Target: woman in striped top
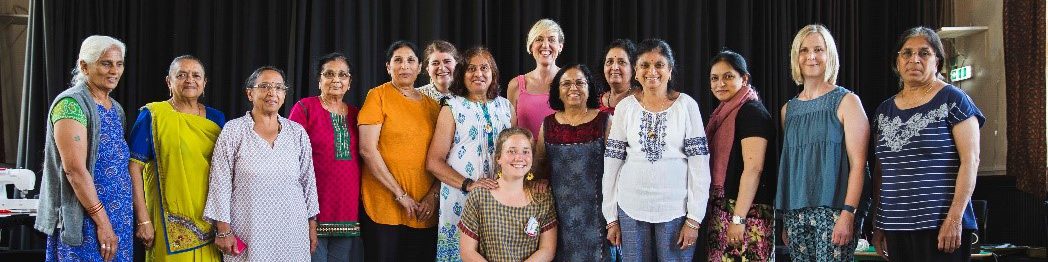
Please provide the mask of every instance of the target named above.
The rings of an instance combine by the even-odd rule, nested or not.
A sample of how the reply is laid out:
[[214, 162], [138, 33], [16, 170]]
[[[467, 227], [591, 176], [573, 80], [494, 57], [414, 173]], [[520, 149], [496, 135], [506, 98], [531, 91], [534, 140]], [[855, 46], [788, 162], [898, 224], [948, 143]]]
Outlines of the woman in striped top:
[[944, 61], [943, 45], [935, 32], [925, 27], [917, 27], [906, 31], [902, 36], [897, 46], [898, 53], [893, 70], [900, 78], [902, 87], [896, 95], [882, 103], [877, 109], [874, 120], [875, 154], [879, 169], [877, 188], [879, 205], [876, 209], [874, 243], [881, 255], [896, 261], [968, 261], [970, 257], [971, 233], [977, 228], [970, 198], [975, 186], [979, 155], [979, 129], [986, 119], [970, 98], [960, 89], [943, 81], [938, 73]]

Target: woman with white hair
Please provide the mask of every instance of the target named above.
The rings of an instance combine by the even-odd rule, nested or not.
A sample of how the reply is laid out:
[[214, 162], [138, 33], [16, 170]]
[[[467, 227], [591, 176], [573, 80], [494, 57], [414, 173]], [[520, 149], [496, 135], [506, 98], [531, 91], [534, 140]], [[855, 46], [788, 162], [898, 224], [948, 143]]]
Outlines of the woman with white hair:
[[800, 93], [784, 105], [781, 110], [783, 129], [783, 147], [780, 159], [775, 207], [778, 211], [783, 212], [784, 230], [783, 237], [795, 261], [852, 261], [856, 244], [855, 221], [856, 207], [859, 203], [863, 187], [869, 125], [858, 96], [844, 88], [835, 84], [840, 63], [834, 39], [826, 28], [820, 25], [808, 25], [797, 33], [791, 48], [791, 71], [794, 82], [802, 87]]
[[45, 261], [132, 261], [134, 224], [131, 177], [128, 172], [129, 150], [124, 138], [124, 115], [122, 106], [109, 95], [117, 86], [124, 70], [125, 43], [108, 36], [93, 35], [83, 41], [74, 69], [72, 86], [58, 95], [49, 109], [45, 140], [44, 158], [39, 207], [35, 228], [48, 235]]
[[537, 135], [543, 119], [555, 112], [548, 103], [550, 86], [555, 75], [560, 69], [556, 64], [556, 60], [563, 49], [565, 37], [563, 30], [555, 21], [548, 19], [542, 19], [535, 23], [530, 30], [527, 37], [527, 52], [532, 55], [535, 60], [536, 68], [525, 74], [517, 76], [507, 84], [507, 97], [514, 109], [514, 115], [513, 126], [524, 128]]

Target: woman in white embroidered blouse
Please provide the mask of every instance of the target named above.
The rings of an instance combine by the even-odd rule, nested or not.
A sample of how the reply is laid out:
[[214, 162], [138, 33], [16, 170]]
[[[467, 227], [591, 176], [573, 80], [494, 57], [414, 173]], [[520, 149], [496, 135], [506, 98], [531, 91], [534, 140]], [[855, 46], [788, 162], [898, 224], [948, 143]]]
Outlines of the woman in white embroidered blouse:
[[697, 102], [687, 95], [673, 90], [670, 83], [675, 63], [670, 46], [661, 39], [650, 39], [640, 43], [635, 64], [636, 79], [643, 85], [641, 90], [623, 100], [617, 105], [605, 153], [602, 212], [608, 222], [608, 240], [621, 248], [623, 261], [678, 260], [691, 261], [700, 222], [705, 216], [710, 184], [709, 153], [706, 137]]

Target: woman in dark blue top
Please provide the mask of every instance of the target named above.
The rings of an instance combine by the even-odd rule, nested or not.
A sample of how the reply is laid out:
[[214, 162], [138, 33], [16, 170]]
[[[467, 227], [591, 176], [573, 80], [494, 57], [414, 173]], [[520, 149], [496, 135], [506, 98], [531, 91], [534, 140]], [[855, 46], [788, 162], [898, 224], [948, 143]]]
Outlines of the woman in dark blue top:
[[877, 186], [878, 204], [876, 209], [874, 243], [881, 255], [894, 261], [968, 261], [970, 257], [971, 233], [976, 227], [970, 199], [975, 186], [979, 152], [979, 128], [985, 121], [983, 114], [963, 91], [943, 81], [938, 73], [944, 61], [942, 42], [934, 31], [923, 26], [906, 30], [899, 41], [894, 71], [900, 78], [902, 87], [896, 95], [883, 102], [878, 108], [874, 117], [875, 153], [879, 171]]

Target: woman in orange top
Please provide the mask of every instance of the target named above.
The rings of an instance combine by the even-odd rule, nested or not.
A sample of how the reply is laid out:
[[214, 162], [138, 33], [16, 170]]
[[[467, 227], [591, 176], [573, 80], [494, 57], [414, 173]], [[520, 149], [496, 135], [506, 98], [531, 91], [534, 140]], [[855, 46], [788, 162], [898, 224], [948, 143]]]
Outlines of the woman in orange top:
[[405, 41], [397, 41], [388, 48], [386, 68], [391, 77], [391, 81], [371, 89], [368, 93], [358, 117], [360, 141], [360, 154], [365, 164], [362, 179], [362, 200], [365, 212], [362, 216], [362, 236], [366, 249], [364, 253], [364, 261], [414, 261], [431, 260], [435, 257], [436, 237], [436, 213], [438, 185], [425, 168], [425, 159], [439, 109], [437, 102], [423, 95], [413, 87], [420, 70], [415, 44]]

